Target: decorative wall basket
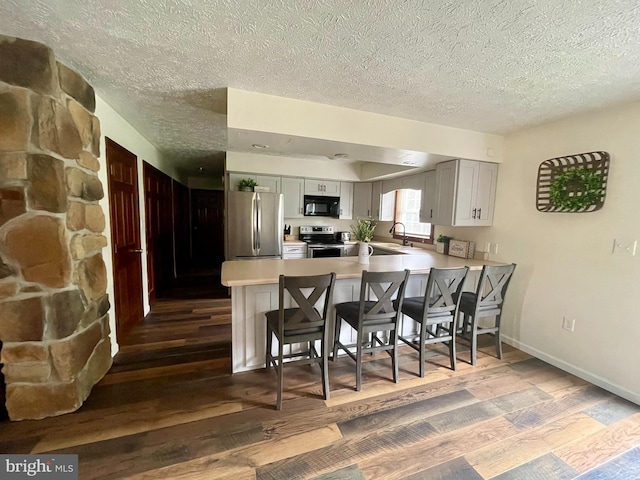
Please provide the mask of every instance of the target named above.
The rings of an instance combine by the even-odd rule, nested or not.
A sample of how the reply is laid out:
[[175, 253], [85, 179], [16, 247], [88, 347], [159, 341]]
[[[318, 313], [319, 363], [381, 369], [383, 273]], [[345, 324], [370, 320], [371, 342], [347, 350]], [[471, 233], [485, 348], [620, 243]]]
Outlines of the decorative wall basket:
[[537, 210], [542, 212], [557, 213], [567, 212], [576, 213], [584, 213], [596, 211], [602, 208], [605, 198], [610, 158], [608, 153], [603, 151], [597, 151], [549, 159], [541, 163], [538, 170], [536, 201]]

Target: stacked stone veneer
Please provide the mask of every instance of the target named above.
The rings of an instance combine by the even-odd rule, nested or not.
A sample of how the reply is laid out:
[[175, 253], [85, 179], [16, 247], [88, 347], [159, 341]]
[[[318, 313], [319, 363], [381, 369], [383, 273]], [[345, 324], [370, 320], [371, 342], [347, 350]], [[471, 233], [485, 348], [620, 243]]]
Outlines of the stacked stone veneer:
[[11, 419], [41, 418], [73, 411], [80, 407], [95, 383], [100, 380], [111, 366], [111, 347], [109, 338], [108, 301], [106, 294], [106, 270], [100, 250], [106, 246], [104, 214], [98, 202], [104, 195], [102, 185], [97, 176], [100, 139], [99, 121], [93, 114], [95, 106], [94, 90], [77, 73], [57, 62], [51, 50], [42, 44], [0, 35], [0, 338], [2, 342], [1, 361], [6, 384], [6, 407]]

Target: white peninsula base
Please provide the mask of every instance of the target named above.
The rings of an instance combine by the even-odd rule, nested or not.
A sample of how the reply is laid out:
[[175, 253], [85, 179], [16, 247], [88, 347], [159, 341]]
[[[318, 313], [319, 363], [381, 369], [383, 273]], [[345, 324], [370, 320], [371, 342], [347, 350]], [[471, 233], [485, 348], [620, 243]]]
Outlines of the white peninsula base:
[[[361, 273], [364, 269], [371, 271], [386, 271], [410, 269], [412, 273], [405, 295], [409, 297], [422, 295], [426, 287], [429, 268], [450, 268], [469, 265], [471, 269], [465, 284], [465, 290], [474, 290], [480, 270], [484, 264], [495, 264], [495, 262], [475, 260], [467, 260], [432, 253], [420, 255], [391, 255], [371, 258], [369, 266], [358, 264], [356, 258], [348, 257], [325, 259], [233, 261], [224, 263], [222, 273], [223, 284], [232, 288], [232, 369], [233, 373], [265, 367], [266, 331], [265, 312], [279, 308], [278, 278], [279, 274], [290, 275], [312, 275], [336, 272], [337, 278], [332, 305], [329, 312], [331, 338], [329, 340], [331, 346], [333, 341], [334, 321], [335, 316], [333, 304], [359, 299]], [[349, 328], [341, 328], [341, 341], [345, 344], [354, 343], [353, 331]], [[401, 331], [405, 335], [416, 331], [416, 323], [408, 319], [402, 322]], [[286, 306], [290, 306], [290, 298], [285, 298]]]

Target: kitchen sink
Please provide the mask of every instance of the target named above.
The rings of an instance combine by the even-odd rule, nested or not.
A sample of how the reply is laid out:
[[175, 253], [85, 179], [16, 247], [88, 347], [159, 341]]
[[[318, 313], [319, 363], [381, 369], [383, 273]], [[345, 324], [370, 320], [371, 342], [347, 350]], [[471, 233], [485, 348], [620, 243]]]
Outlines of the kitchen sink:
[[381, 243], [377, 242], [372, 244], [373, 247], [376, 248], [396, 250], [404, 247], [402, 245], [394, 243]]

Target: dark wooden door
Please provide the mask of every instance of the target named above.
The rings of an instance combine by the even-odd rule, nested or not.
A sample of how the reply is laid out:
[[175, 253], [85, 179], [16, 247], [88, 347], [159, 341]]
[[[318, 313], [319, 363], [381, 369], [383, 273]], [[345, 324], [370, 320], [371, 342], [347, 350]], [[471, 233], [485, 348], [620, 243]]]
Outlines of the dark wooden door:
[[150, 300], [157, 296], [161, 297], [170, 287], [174, 277], [173, 264], [173, 212], [172, 189], [172, 179], [164, 173], [147, 163], [143, 161], [143, 171], [145, 198], [147, 255], [148, 282]]
[[213, 190], [191, 190], [192, 216], [192, 260], [195, 266], [218, 267], [224, 259], [224, 192]]
[[174, 180], [172, 181], [173, 199], [174, 226], [175, 262], [175, 271], [177, 276], [186, 272], [189, 267], [189, 260], [191, 256], [190, 235], [191, 237], [190, 218], [190, 208], [189, 189], [185, 186]]
[[106, 137], [106, 154], [107, 162], [113, 261], [114, 285], [114, 301], [116, 320], [116, 332], [118, 340], [122, 339], [130, 328], [143, 319], [141, 247], [140, 238], [137, 175], [137, 156]]

